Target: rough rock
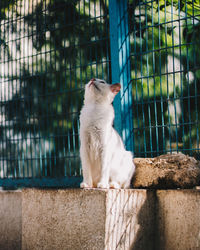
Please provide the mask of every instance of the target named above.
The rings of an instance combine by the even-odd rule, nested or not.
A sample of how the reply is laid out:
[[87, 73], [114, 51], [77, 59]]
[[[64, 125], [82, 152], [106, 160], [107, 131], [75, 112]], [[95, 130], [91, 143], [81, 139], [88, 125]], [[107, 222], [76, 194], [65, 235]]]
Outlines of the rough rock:
[[200, 162], [195, 159], [195, 158], [185, 155], [181, 153], [175, 154], [168, 154], [162, 155], [158, 157], [152, 158], [135, 158], [134, 162], [136, 166], [136, 171], [132, 181], [133, 188], [153, 188], [157, 189], [184, 188], [192, 188], [196, 186], [200, 186]]

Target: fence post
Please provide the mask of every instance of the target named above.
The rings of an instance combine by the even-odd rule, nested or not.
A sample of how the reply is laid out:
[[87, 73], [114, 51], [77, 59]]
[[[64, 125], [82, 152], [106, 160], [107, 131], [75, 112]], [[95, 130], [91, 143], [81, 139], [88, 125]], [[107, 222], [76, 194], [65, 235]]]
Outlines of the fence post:
[[122, 86], [120, 93], [116, 97], [114, 102], [115, 114], [115, 120], [114, 124], [117, 131], [121, 134], [127, 149], [133, 151], [133, 127], [132, 104], [132, 91], [131, 78], [130, 55], [130, 43], [129, 36], [128, 15], [128, 11], [127, 0], [109, 0], [109, 13], [110, 35], [111, 59], [112, 81], [113, 83], [120, 82]]
[[[115, 83], [120, 82], [120, 78], [119, 59], [119, 54], [118, 35], [118, 31], [119, 15], [119, 11], [118, 0], [110, 0], [109, 3], [109, 16], [110, 36], [110, 40], [111, 60], [111, 67], [112, 83]], [[115, 115], [114, 126], [120, 135], [122, 135], [121, 118], [121, 98], [119, 93], [115, 98], [114, 101]]]

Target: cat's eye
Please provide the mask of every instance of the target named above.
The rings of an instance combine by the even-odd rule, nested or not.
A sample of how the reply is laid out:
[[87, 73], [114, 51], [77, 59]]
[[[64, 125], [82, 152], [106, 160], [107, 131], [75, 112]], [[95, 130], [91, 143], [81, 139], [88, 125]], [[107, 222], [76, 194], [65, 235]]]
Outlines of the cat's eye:
[[105, 84], [105, 81], [100, 80], [102, 81], [99, 82]]

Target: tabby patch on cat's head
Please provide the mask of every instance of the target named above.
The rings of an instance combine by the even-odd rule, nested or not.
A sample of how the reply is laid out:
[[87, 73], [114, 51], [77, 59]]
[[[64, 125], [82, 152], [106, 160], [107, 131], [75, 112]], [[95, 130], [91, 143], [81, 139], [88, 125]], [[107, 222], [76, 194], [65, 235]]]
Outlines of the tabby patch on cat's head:
[[85, 93], [85, 102], [90, 103], [88, 102], [99, 103], [107, 103], [111, 104], [116, 94], [120, 91], [121, 87], [120, 83], [113, 84], [111, 85], [107, 83], [103, 80], [101, 79], [93, 78], [86, 84]]

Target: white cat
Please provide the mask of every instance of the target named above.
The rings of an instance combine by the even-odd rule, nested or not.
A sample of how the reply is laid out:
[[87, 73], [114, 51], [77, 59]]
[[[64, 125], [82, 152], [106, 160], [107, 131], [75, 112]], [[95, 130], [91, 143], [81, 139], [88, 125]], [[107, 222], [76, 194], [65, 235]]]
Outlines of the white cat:
[[113, 127], [114, 111], [112, 104], [115, 95], [120, 91], [121, 85], [118, 83], [110, 85], [104, 81], [99, 79], [93, 79], [86, 85], [85, 89], [84, 104], [80, 116], [80, 142], [81, 140], [80, 155], [82, 164], [83, 176], [83, 181], [80, 186], [83, 188], [90, 188], [94, 187], [101, 188], [129, 188], [131, 179], [135, 171], [135, 166], [133, 162], [133, 157], [131, 152], [125, 150], [123, 143], [119, 135]]

